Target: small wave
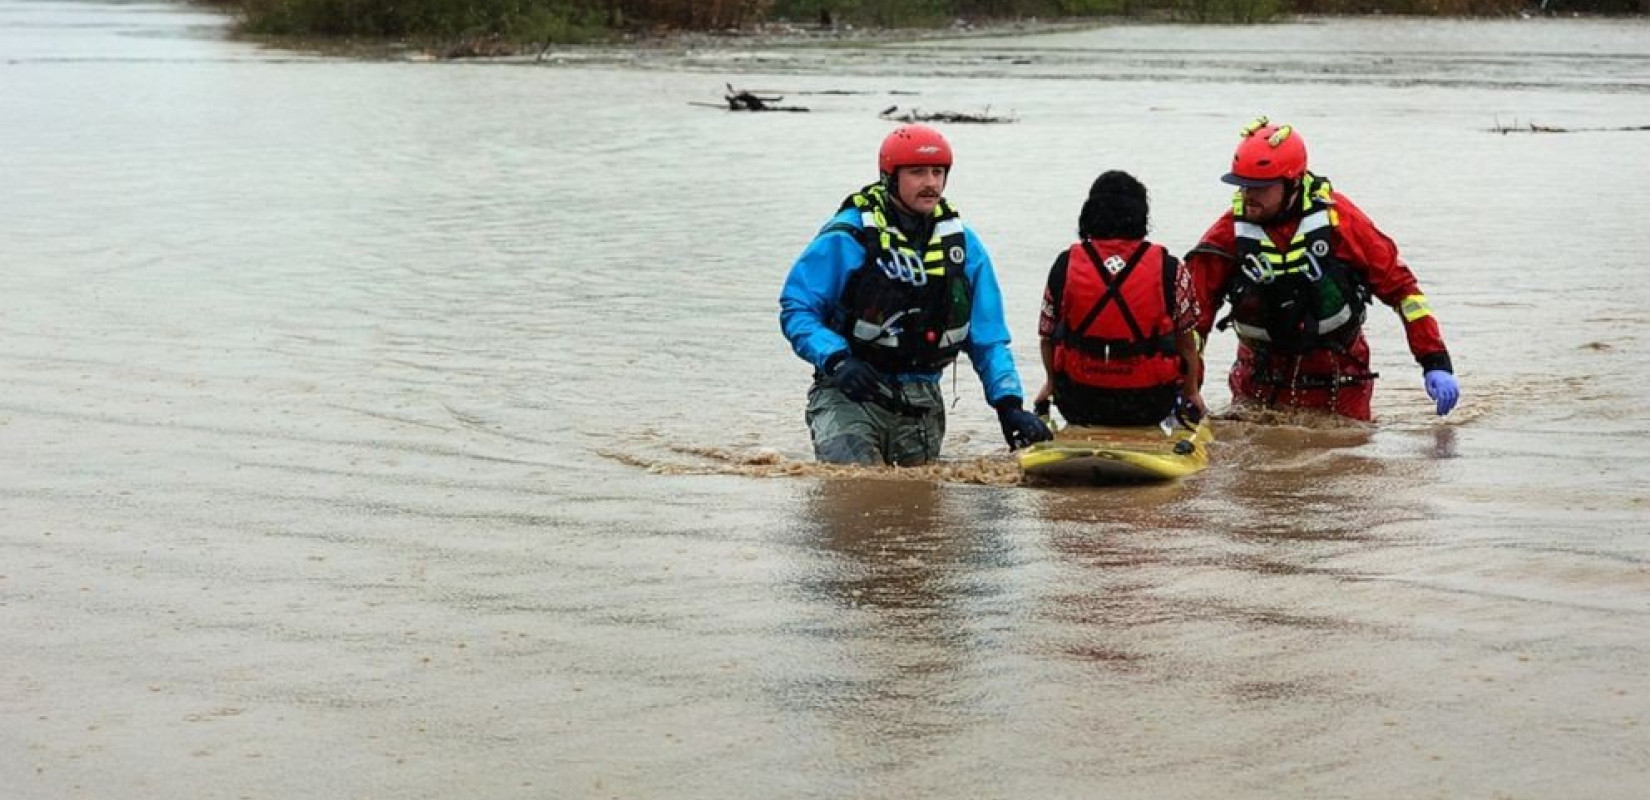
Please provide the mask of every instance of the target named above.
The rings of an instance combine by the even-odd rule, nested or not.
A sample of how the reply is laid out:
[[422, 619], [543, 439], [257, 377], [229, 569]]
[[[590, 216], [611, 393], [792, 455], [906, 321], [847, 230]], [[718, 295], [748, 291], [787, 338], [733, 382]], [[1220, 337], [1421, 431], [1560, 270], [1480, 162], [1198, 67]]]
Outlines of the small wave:
[[[968, 459], [911, 467], [842, 465], [797, 460], [767, 448], [737, 449], [696, 445], [669, 445], [670, 456], [657, 456], [611, 449], [596, 450], [597, 455], [659, 475], [730, 475], [755, 478], [844, 478], [895, 481], [1006, 486], [1022, 485], [1024, 477], [1017, 464], [1007, 456]], [[695, 461], [682, 461], [681, 456], [692, 457]]]

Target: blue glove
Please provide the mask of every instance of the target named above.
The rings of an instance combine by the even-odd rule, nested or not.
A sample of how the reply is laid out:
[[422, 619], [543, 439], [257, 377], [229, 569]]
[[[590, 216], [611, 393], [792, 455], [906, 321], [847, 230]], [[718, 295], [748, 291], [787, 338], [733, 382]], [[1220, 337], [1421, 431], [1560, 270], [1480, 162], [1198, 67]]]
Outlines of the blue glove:
[[1459, 398], [1460, 392], [1457, 379], [1452, 373], [1442, 370], [1429, 370], [1424, 373], [1424, 384], [1429, 397], [1436, 401], [1436, 408], [1438, 416], [1443, 416], [1449, 413], [1455, 406]]
[[852, 401], [862, 403], [876, 399], [884, 385], [880, 375], [871, 365], [860, 359], [846, 353], [831, 358], [835, 363], [829, 365], [827, 371], [837, 388]]
[[1023, 448], [1035, 442], [1050, 440], [1053, 436], [1046, 424], [1034, 414], [1023, 409], [1021, 399], [1017, 397], [1009, 397], [999, 401], [997, 405], [999, 420], [1006, 441], [1011, 450]]

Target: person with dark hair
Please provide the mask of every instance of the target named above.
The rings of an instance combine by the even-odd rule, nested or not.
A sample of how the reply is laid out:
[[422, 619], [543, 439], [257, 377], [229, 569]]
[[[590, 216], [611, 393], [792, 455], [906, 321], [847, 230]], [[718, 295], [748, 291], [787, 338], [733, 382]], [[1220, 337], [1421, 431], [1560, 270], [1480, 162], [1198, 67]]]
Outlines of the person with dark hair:
[[[1234, 329], [1239, 341], [1229, 380], [1235, 406], [1318, 409], [1360, 421], [1372, 421], [1371, 402], [1376, 374], [1369, 369], [1370, 350], [1362, 328], [1371, 298], [1391, 307], [1401, 318], [1411, 352], [1423, 373], [1423, 384], [1439, 417], [1448, 414], [1460, 399], [1460, 388], [1437, 321], [1415, 277], [1392, 240], [1326, 178], [1309, 171], [1306, 145], [1298, 130], [1259, 117], [1243, 129], [1225, 182], [1237, 187], [1230, 211], [1224, 211], [1186, 258], [1197, 281], [1203, 336], [1214, 327]], [[1217, 323], [1214, 317], [1222, 305], [1230, 305], [1230, 314]]]
[[1149, 207], [1147, 189], [1129, 173], [1115, 170], [1102, 173], [1093, 183], [1079, 215], [1078, 241], [1057, 257], [1048, 276], [1039, 323], [1042, 358], [1047, 378], [1035, 401], [1040, 414], [1051, 400], [1069, 424], [1083, 426], [1135, 426], [1156, 424], [1177, 413], [1193, 423], [1206, 412], [1199, 390], [1202, 378], [1201, 346], [1196, 331], [1198, 312], [1190, 274], [1163, 246], [1148, 241]]
[[815, 369], [806, 414], [817, 459], [826, 463], [915, 466], [938, 459], [945, 430], [945, 410], [939, 383], [942, 371], [966, 352], [1011, 450], [1051, 438], [1046, 425], [1023, 406], [1023, 391], [1010, 348], [1010, 337], [992, 261], [982, 242], [943, 195], [953, 163], [951, 146], [937, 130], [923, 125], [902, 125], [884, 139], [878, 157], [879, 179], [847, 197], [794, 263], [780, 295], [780, 325], [794, 352]]

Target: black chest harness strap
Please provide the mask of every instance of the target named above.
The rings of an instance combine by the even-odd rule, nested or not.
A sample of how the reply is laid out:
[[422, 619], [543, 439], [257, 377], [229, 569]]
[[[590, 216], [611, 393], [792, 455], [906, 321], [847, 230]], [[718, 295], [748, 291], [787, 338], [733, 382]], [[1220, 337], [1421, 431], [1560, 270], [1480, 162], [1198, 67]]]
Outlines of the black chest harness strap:
[[[1175, 352], [1172, 336], [1148, 336], [1122, 297], [1121, 292], [1128, 278], [1151, 247], [1150, 242], [1142, 241], [1125, 263], [1124, 267], [1109, 278], [1098, 253], [1089, 239], [1083, 239], [1081, 245], [1106, 290], [1074, 330], [1057, 330], [1055, 338], [1074, 349], [1100, 357], [1106, 360], [1156, 354], [1171, 354]], [[1117, 310], [1133, 336], [1133, 340], [1110, 340], [1088, 337], [1084, 335], [1106, 307], [1114, 302]]]

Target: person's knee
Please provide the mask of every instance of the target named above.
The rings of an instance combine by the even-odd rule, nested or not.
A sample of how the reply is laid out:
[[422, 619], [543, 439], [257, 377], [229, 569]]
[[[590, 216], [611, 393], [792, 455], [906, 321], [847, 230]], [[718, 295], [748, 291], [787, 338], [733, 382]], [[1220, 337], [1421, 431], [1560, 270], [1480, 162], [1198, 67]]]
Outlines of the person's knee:
[[830, 438], [815, 442], [816, 457], [821, 463], [863, 465], [880, 465], [882, 458], [874, 443], [863, 437], [850, 434], [840, 434]]

